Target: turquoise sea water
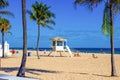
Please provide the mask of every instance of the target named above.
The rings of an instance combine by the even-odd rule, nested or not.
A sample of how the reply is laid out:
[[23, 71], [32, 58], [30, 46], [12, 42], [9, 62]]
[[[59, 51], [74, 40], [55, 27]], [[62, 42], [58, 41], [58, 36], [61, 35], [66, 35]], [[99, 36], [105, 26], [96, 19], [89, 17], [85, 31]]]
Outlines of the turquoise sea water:
[[[104, 52], [109, 54], [110, 52], [110, 48], [71, 48], [71, 51], [76, 52], [83, 52], [87, 53], [85, 52], [90, 53], [100, 53]], [[42, 51], [46, 50], [47, 51], [53, 50], [50, 48], [41, 48], [38, 50]], [[115, 48], [115, 54], [120, 54], [120, 48]], [[13, 49], [17, 49], [22, 50], [22, 48], [10, 48]], [[28, 48], [28, 50], [36, 50], [33, 48]]]

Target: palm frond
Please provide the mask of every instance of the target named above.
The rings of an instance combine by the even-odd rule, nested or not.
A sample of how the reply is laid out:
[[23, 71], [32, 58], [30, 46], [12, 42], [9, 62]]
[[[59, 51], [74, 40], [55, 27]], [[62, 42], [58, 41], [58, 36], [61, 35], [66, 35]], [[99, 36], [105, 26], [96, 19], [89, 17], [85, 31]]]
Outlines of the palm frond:
[[81, 5], [83, 5], [90, 9], [90, 10], [94, 9], [92, 8], [95, 7], [104, 0], [75, 0], [74, 4], [75, 7], [75, 9], [78, 4]]
[[102, 31], [104, 35], [110, 35], [110, 24], [108, 20], [107, 21], [106, 17], [104, 17], [104, 22], [102, 26]]
[[104, 34], [105, 35], [110, 35], [111, 30], [110, 32], [111, 29], [109, 28], [111, 28], [110, 21], [110, 11], [109, 4], [107, 2], [105, 5], [104, 11], [103, 22], [102, 27], [102, 31]]
[[0, 30], [3, 32], [8, 32], [8, 31], [11, 27], [11, 26], [8, 20], [4, 18], [0, 18]]
[[48, 25], [46, 25], [47, 28], [52, 29], [53, 29], [53, 27]]
[[44, 21], [46, 22], [44, 23], [47, 23], [55, 25], [56, 23], [52, 20], [48, 19]]
[[12, 35], [12, 32], [8, 31], [5, 33], [9, 33], [8, 34]]
[[27, 10], [27, 12], [30, 16], [30, 19], [35, 21], [36, 19], [32, 12], [29, 10]]
[[5, 0], [0, 0], [0, 8], [3, 8], [9, 5], [9, 3]]
[[6, 15], [14, 17], [14, 14], [8, 11], [7, 11], [3, 10], [5, 11], [0, 11], [0, 15]]
[[42, 25], [42, 27], [46, 27], [46, 23], [45, 23], [41, 21], [42, 22], [37, 23], [40, 25]]
[[32, 11], [27, 10], [29, 11], [26, 12], [29, 13], [31, 19], [36, 20], [37, 24], [42, 26], [43, 27], [47, 27], [48, 26], [49, 28], [48, 24], [52, 24], [55, 25], [55, 22], [51, 19], [54, 18], [55, 18], [55, 14], [50, 11], [50, 8], [52, 7], [45, 5], [47, 4], [43, 4], [41, 1], [41, 3], [35, 2], [36, 3], [32, 5]]
[[118, 14], [120, 11], [120, 0], [114, 0], [113, 8], [114, 12]]

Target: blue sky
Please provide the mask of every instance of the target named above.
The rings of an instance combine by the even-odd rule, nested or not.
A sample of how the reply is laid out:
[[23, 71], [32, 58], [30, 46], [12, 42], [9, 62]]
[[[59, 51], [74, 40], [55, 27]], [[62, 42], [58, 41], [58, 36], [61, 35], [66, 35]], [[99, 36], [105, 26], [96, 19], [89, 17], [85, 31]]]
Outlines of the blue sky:
[[[103, 15], [103, 8], [104, 4], [101, 4], [91, 12], [87, 7], [79, 6], [78, 5], [76, 10], [73, 5], [74, 0], [36, 0], [39, 1], [39, 2], [41, 1], [48, 5], [49, 6], [51, 6], [51, 10], [56, 16], [57, 17], [53, 20], [56, 22], [56, 25], [53, 25], [54, 30], [52, 30], [45, 28], [41, 28], [41, 32], [40, 47], [51, 47], [52, 41], [51, 43], [50, 38], [58, 36], [61, 37], [67, 38], [68, 42], [68, 44], [70, 47], [85, 48], [108, 48], [110, 47], [109, 36], [104, 36], [101, 30], [102, 21]], [[11, 47], [22, 47], [23, 43], [22, 42], [22, 25], [21, 4], [21, 0], [15, 0], [10, 2], [10, 0], [8, 0], [10, 6], [7, 8], [6, 9], [14, 13], [15, 18], [10, 17], [6, 16], [2, 16], [10, 20], [10, 22], [12, 27], [10, 31], [12, 32], [12, 35], [6, 34], [5, 35], [5, 40], [9, 43]], [[36, 44], [37, 36], [37, 26], [36, 22], [32, 21], [29, 19], [29, 15], [27, 15], [27, 23], [28, 41], [28, 47], [30, 47], [35, 48]], [[115, 47], [118, 48], [120, 47], [120, 25], [119, 20], [120, 22], [120, 16], [116, 16], [115, 19], [114, 23], [115, 27], [115, 38], [114, 36], [115, 43]], [[30, 10], [31, 10], [31, 5], [36, 2], [35, 1], [35, 0], [26, 0], [27, 9]], [[0, 38], [1, 40], [1, 36]]]

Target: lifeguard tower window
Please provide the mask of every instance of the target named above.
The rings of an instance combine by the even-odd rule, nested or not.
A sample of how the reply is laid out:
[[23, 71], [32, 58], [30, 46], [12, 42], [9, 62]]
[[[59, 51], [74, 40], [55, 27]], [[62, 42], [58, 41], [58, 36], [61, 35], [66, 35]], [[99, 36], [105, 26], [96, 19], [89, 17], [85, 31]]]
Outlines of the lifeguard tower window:
[[62, 46], [62, 41], [57, 41], [57, 46]]
[[55, 41], [53, 41], [53, 46], [55, 46]]

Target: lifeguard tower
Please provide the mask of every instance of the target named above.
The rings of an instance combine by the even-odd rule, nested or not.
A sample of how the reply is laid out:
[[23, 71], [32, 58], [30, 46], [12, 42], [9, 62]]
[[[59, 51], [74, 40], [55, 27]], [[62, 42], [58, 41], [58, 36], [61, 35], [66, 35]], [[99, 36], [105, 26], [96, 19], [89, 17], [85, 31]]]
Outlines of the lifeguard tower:
[[55, 58], [55, 54], [58, 52], [60, 53], [60, 57], [61, 55], [62, 57], [61, 52], [63, 52], [65, 53], [67, 51], [68, 52], [70, 57], [72, 57], [72, 53], [70, 49], [67, 45], [67, 40], [65, 38], [55, 37], [56, 38], [51, 38], [52, 42], [52, 50], [48, 55], [49, 57], [51, 53], [54, 52], [54, 56]]

